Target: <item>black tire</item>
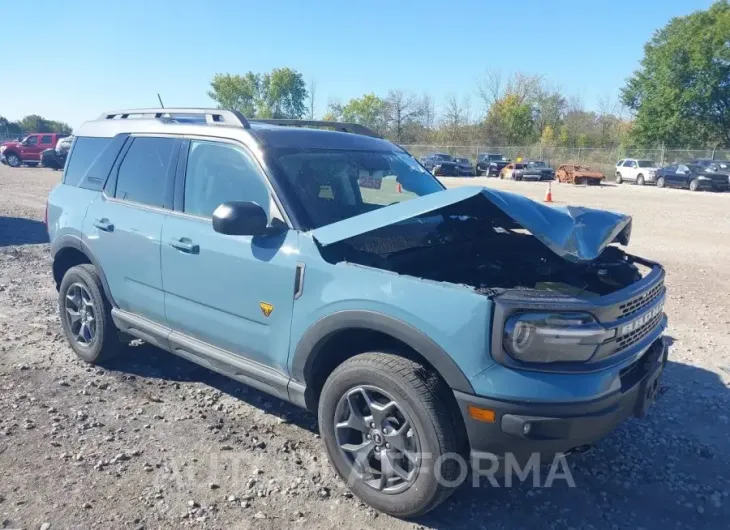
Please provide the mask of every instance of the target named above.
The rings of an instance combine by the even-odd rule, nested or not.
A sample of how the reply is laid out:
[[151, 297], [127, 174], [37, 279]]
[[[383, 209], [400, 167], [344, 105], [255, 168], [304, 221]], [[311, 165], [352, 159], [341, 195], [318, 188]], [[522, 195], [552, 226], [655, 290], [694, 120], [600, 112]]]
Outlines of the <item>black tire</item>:
[[[464, 431], [459, 411], [449, 406], [447, 385], [437, 374], [418, 363], [395, 354], [387, 353], [364, 353], [349, 359], [336, 368], [326, 381], [321, 394], [318, 415], [320, 432], [333, 467], [358, 497], [375, 509], [396, 517], [416, 517], [431, 510], [447, 499], [466, 475], [466, 460], [451, 457], [438, 459], [444, 455], [465, 455]], [[383, 492], [370, 485], [359, 475], [340, 447], [335, 421], [341, 421], [339, 408], [344, 400], [351, 404], [350, 397], [362, 388], [379, 390], [387, 394], [410, 425], [413, 436], [407, 437], [419, 447], [415, 454], [431, 456], [420, 461], [422, 465], [414, 465], [412, 482], [403, 491]], [[379, 424], [367, 443], [363, 434], [359, 442], [372, 444], [381, 430]]]
[[616, 172], [616, 183], [618, 184], [622, 184], [623, 181], [621, 173]]
[[[92, 364], [96, 364], [112, 358], [120, 351], [122, 345], [118, 336], [118, 330], [114, 324], [111, 315], [111, 306], [104, 293], [101, 280], [95, 270], [94, 266], [89, 264], [83, 264], [72, 267], [65, 273], [59, 288], [59, 312], [64, 333], [70, 346], [81, 359]], [[71, 288], [77, 290], [79, 285], [85, 288], [92, 306], [94, 326], [93, 337], [85, 343], [81, 342], [69, 315], [67, 298], [71, 296]]]
[[640, 173], [637, 177], [637, 185], [641, 186], [645, 185], [645, 180], [643, 175], [641, 174]]
[[697, 191], [699, 188], [699, 180], [695, 178], [696, 179], [692, 179], [689, 184], [689, 190], [692, 191]]
[[665, 186], [665, 178], [660, 176], [661, 177], [657, 177], [656, 184], [657, 187], [660, 188], [664, 188]]
[[22, 165], [22, 161], [17, 153], [11, 152], [5, 154], [7, 165], [13, 168], [17, 168], [21, 166]]

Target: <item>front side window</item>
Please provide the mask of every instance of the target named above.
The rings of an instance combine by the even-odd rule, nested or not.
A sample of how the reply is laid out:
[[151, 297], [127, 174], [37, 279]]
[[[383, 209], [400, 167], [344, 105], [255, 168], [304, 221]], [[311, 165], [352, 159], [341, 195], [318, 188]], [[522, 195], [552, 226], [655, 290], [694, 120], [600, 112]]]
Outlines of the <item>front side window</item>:
[[268, 213], [270, 197], [264, 178], [253, 160], [240, 148], [230, 144], [208, 141], [191, 141], [185, 179], [184, 204], [184, 212], [198, 217], [212, 217], [213, 211], [224, 202], [235, 201], [255, 202]]
[[137, 137], [133, 141], [120, 166], [117, 179], [115, 197], [121, 199], [162, 208], [165, 204], [165, 185], [168, 173], [174, 162], [178, 140], [167, 138]]
[[37, 145], [38, 141], [38, 137], [36, 136], [29, 136], [23, 141], [28, 145]]
[[272, 150], [273, 169], [279, 173], [279, 180], [285, 181], [306, 215], [308, 228], [316, 228], [396, 203], [444, 190], [438, 180], [425, 170], [407, 153], [400, 151], [373, 151], [283, 148]]

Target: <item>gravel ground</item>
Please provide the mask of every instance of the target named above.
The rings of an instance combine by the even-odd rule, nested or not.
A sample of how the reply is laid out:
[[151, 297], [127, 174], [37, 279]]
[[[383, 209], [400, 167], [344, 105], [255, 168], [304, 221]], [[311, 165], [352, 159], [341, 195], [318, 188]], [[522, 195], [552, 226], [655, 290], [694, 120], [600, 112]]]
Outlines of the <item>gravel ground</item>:
[[[295, 526], [325, 528], [593, 528], [727, 528], [730, 517], [730, 411], [730, 244], [730, 194], [697, 193], [632, 186], [589, 188], [553, 185], [554, 200], [619, 210], [635, 216], [631, 251], [664, 263], [668, 273], [671, 358], [664, 376], [665, 393], [645, 420], [628, 420], [589, 454], [569, 459], [576, 488], [558, 479], [551, 488], [533, 488], [531, 482], [507, 488], [465, 486], [435, 512], [416, 522], [401, 521], [374, 512], [352, 497], [331, 470], [316, 431], [316, 419], [303, 411], [146, 345], [131, 346], [122, 358], [104, 367], [91, 367], [77, 360], [61, 335], [43, 218], [46, 195], [61, 175], [49, 170], [0, 168], [0, 471], [0, 528], [278, 528]], [[543, 199], [545, 183], [515, 183], [481, 179], [444, 179], [448, 186], [482, 183]]]

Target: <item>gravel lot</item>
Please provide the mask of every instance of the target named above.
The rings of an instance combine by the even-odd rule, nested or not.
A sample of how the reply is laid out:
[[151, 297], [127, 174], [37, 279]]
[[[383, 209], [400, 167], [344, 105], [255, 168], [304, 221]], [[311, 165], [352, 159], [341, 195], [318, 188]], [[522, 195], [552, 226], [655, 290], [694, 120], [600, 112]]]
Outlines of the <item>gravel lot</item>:
[[[730, 194], [697, 193], [632, 186], [575, 187], [553, 184], [553, 198], [560, 202], [607, 208], [635, 215], [631, 251], [663, 263], [667, 270], [669, 331], [673, 345], [663, 381], [667, 390], [645, 420], [629, 420], [589, 454], [570, 459], [576, 488], [559, 480], [550, 488], [533, 488], [531, 482], [510, 488], [464, 487], [434, 513], [414, 523], [379, 515], [352, 497], [330, 469], [312, 416], [278, 400], [145, 345], [129, 347], [127, 355], [101, 369], [78, 362], [61, 336], [43, 219], [46, 196], [61, 174], [49, 170], [0, 167], [0, 471], [0, 528], [278, 528], [295, 526], [325, 528], [603, 528], [727, 528], [730, 520], [730, 387]], [[482, 184], [517, 191], [542, 200], [547, 184], [506, 182], [481, 179], [444, 179], [447, 185]]]

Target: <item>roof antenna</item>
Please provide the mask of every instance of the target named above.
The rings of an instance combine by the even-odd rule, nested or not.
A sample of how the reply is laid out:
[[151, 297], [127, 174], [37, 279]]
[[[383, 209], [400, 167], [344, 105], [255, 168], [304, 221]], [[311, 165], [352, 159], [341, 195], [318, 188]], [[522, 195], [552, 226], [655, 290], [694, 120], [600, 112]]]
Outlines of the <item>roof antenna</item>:
[[165, 108], [160, 95], [158, 92], [157, 95], [161, 108]]

